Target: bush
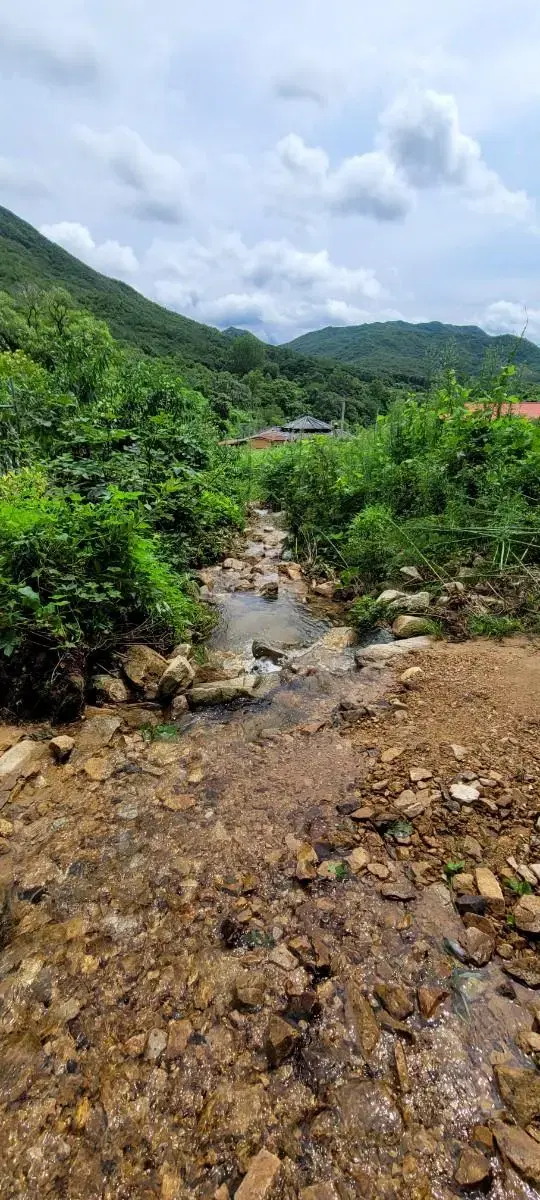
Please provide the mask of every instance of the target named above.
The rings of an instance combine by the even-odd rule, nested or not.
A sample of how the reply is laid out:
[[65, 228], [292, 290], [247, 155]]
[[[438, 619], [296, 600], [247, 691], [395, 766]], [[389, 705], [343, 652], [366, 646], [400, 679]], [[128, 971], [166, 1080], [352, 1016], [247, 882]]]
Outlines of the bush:
[[355, 629], [360, 637], [364, 637], [370, 633], [384, 618], [387, 612], [387, 606], [383, 603], [379, 603], [374, 597], [368, 596], [361, 596], [353, 602], [348, 611], [348, 617], [351, 624]]

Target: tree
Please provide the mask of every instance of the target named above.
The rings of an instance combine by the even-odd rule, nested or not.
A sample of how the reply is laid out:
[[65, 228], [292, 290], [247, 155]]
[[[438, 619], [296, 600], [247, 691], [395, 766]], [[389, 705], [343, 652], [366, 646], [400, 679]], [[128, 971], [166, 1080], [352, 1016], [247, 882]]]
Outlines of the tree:
[[254, 370], [260, 369], [264, 362], [266, 353], [264, 345], [251, 334], [248, 333], [234, 339], [231, 346], [230, 357], [231, 370], [238, 375], [243, 376]]

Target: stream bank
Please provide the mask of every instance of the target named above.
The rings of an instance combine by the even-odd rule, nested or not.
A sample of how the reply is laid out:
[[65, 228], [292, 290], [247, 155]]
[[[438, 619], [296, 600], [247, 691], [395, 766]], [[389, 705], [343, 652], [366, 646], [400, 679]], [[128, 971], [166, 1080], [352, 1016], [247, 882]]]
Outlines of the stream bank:
[[[537, 933], [540, 791], [540, 653], [530, 642], [437, 644], [402, 662], [361, 651], [362, 670], [328, 669], [353, 657], [353, 647], [332, 650], [317, 637], [282, 672], [278, 687], [258, 699], [184, 713], [172, 732], [152, 703], [92, 709], [49, 748], [47, 729], [0, 728], [0, 878], [3, 890], [0, 966], [0, 1140], [3, 1196], [30, 1200], [67, 1195], [71, 1200], [229, 1200], [453, 1200], [464, 1193], [493, 1200], [538, 1200], [540, 1189], [538, 1078], [540, 979]], [[215, 575], [232, 586], [232, 567]]]

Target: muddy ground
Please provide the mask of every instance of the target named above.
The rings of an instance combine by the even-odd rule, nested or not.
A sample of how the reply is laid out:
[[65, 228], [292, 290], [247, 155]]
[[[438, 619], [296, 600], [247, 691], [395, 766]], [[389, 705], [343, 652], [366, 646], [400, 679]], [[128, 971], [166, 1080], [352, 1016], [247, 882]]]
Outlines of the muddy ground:
[[[517, 928], [515, 906], [538, 895], [532, 864], [540, 862], [540, 650], [529, 641], [441, 645], [392, 669], [369, 668], [339, 677], [311, 667], [268, 699], [189, 724], [171, 741], [144, 730], [145, 715], [97, 709], [70, 731], [76, 744], [68, 762], [56, 764], [47, 746], [51, 730], [33, 729], [37, 754], [16, 786], [0, 785], [0, 876], [10, 895], [3, 912], [0, 963], [0, 1196], [10, 1198], [217, 1200], [279, 1200], [301, 1196], [308, 1200], [447, 1200], [463, 1194], [519, 1200], [540, 1196], [540, 1094], [535, 1054], [539, 1046], [540, 967], [535, 934]], [[478, 896], [476, 871], [487, 866], [497, 875], [504, 898]], [[23, 730], [2, 727], [0, 748], [16, 743]], [[398, 677], [414, 662], [422, 670], [407, 688]], [[464, 803], [449, 791], [457, 783], [473, 789]], [[463, 891], [470, 899], [463, 920], [456, 907]], [[530, 893], [518, 896], [528, 871]]]

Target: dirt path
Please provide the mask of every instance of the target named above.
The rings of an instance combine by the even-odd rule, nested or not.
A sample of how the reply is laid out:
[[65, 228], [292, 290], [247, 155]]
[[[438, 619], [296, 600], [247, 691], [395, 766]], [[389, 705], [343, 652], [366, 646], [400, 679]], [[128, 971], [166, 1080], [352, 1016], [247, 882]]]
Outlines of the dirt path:
[[[208, 1198], [336, 1200], [448, 1200], [462, 1194], [524, 1200], [540, 1196], [539, 1087], [533, 1052], [540, 1043], [534, 1022], [540, 1014], [540, 963], [533, 938], [507, 921], [519, 898], [505, 887], [503, 901], [471, 902], [467, 932], [447, 885], [444, 864], [463, 862], [456, 889], [476, 893], [476, 869], [489, 866], [501, 881], [539, 861], [540, 653], [529, 642], [440, 646], [413, 661], [423, 670], [412, 690], [396, 681], [403, 669], [330, 676], [311, 667], [264, 708], [244, 708], [229, 721], [201, 722], [173, 741], [147, 741], [112, 711], [96, 713], [73, 731], [77, 747], [65, 765], [54, 765], [44, 740], [25, 780], [0, 795], [1, 879], [14, 884], [0, 961], [0, 1196], [8, 1198]], [[449, 789], [458, 782], [473, 789], [466, 804], [453, 799]], [[3, 729], [4, 749], [21, 733]], [[469, 962], [454, 956], [465, 938]]]

